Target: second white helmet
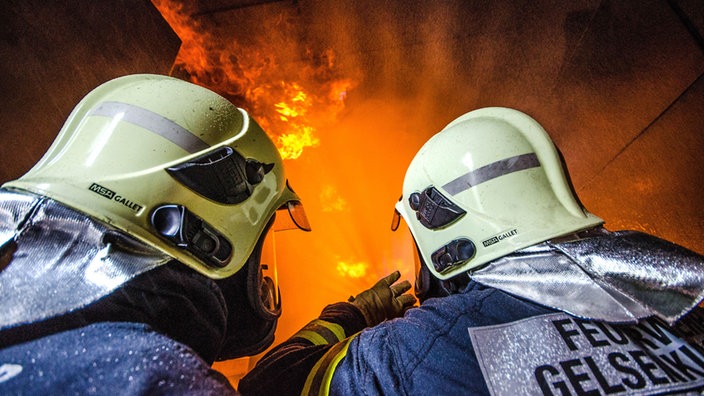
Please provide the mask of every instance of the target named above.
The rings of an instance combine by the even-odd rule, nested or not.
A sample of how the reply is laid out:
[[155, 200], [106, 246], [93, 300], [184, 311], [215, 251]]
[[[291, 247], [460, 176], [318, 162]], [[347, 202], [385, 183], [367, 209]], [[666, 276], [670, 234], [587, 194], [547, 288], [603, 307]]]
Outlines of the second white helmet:
[[472, 111], [456, 119], [426, 142], [411, 162], [404, 179], [402, 199], [396, 204], [396, 210], [405, 220], [415, 240], [420, 256], [431, 273], [437, 278], [445, 280], [464, 272], [474, 269], [517, 250], [563, 235], [602, 224], [603, 220], [586, 211], [575, 197], [566, 176], [561, 159], [551, 139], [538, 122], [522, 112], [508, 108], [492, 107]]

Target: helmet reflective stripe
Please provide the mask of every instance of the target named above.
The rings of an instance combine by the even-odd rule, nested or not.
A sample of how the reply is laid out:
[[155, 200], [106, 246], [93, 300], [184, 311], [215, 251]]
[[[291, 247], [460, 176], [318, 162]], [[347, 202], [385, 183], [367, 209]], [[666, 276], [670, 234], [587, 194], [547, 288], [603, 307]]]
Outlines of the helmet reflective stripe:
[[161, 136], [170, 141], [189, 153], [194, 153], [209, 148], [209, 145], [189, 131], [172, 121], [158, 114], [144, 108], [125, 103], [117, 102], [104, 102], [91, 110], [87, 116], [104, 116], [112, 118], [118, 118], [123, 122], [127, 122], [143, 128], [149, 131]]
[[319, 319], [317, 319], [310, 322], [300, 330], [293, 336], [290, 338], [302, 338], [307, 340], [316, 345], [325, 345], [338, 343], [345, 338], [345, 331], [339, 324]]
[[441, 187], [453, 196], [479, 184], [507, 174], [540, 166], [537, 156], [533, 153], [520, 155], [495, 162], [484, 166], [480, 168], [462, 175]]
[[333, 345], [318, 361], [309, 373], [301, 393], [303, 395], [328, 395], [334, 372], [341, 360], [346, 356], [350, 342], [360, 333], [355, 334], [340, 342]]

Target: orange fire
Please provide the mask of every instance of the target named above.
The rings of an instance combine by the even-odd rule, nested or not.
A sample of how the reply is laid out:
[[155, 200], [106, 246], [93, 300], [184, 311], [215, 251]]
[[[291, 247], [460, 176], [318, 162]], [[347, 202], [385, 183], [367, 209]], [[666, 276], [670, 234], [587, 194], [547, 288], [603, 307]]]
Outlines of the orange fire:
[[191, 17], [193, 10], [187, 8], [191, 3], [174, 0], [152, 0], [154, 4], [182, 41], [182, 45], [174, 64], [174, 74], [185, 74], [187, 79], [197, 84], [205, 86], [221, 94], [249, 112], [276, 143], [283, 159], [297, 159], [306, 147], [316, 147], [321, 141], [316, 135], [319, 128], [334, 120], [343, 109], [346, 94], [354, 86], [350, 79], [335, 76], [334, 54], [329, 50], [320, 56], [326, 62], [316, 62], [315, 66], [299, 64], [292, 68], [284, 67], [279, 61], [275, 47], [262, 41], [246, 44], [224, 37], [215, 37], [201, 26], [198, 20]]

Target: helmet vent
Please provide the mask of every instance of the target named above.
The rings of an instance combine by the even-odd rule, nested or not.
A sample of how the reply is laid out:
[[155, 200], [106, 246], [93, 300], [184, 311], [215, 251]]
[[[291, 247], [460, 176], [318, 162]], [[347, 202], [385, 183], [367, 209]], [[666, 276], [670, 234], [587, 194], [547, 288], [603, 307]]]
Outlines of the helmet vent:
[[452, 241], [434, 252], [431, 257], [434, 267], [438, 272], [442, 272], [449, 268], [462, 264], [473, 257], [476, 251], [475, 244], [470, 240], [465, 238], [461, 238]]
[[420, 223], [427, 228], [432, 230], [444, 227], [456, 221], [467, 213], [464, 210], [441, 194], [438, 190], [431, 186], [427, 188], [421, 193], [415, 192], [409, 196], [409, 206], [416, 212], [416, 216]]
[[186, 250], [208, 265], [215, 267], [224, 267], [232, 255], [232, 247], [225, 237], [216, 231], [213, 227], [181, 205], [168, 204], [157, 207], [153, 212], [150, 219], [153, 228], [159, 235], [178, 247]]
[[262, 181], [265, 175], [273, 168], [274, 164], [265, 164], [253, 159], [246, 159], [231, 147], [225, 146], [189, 161], [167, 169], [170, 175], [193, 191], [211, 200], [224, 204], [236, 204], [242, 202], [251, 196], [254, 186]]

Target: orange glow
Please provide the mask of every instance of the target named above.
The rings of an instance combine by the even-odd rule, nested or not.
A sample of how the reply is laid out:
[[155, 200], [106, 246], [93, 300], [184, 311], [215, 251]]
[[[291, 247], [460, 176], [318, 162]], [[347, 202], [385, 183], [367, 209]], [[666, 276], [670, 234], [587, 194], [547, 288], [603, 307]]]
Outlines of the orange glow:
[[364, 262], [349, 263], [344, 261], [340, 261], [337, 265], [337, 270], [340, 275], [352, 278], [361, 278], [366, 275], [369, 264]]
[[320, 200], [322, 204], [322, 212], [337, 212], [344, 211], [347, 206], [347, 203], [344, 198], [342, 198], [334, 187], [330, 185], [327, 185], [322, 188], [320, 195]]

